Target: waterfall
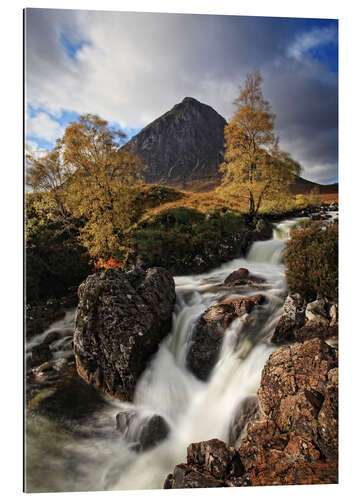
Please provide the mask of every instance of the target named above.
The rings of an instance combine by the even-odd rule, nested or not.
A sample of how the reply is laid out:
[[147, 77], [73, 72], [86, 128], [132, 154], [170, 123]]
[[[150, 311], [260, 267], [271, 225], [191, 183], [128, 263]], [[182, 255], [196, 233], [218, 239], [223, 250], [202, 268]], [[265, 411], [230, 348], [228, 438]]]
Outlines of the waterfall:
[[[97, 437], [81, 439], [61, 435], [63, 446], [56, 456], [48, 456], [50, 449], [41, 458], [41, 444], [37, 442], [30, 428], [34, 456], [30, 459], [56, 463], [50, 491], [145, 489], [162, 488], [166, 476], [178, 463], [186, 461], [186, 450], [189, 443], [216, 438], [228, 440], [232, 418], [240, 403], [248, 396], [256, 394], [260, 382], [261, 372], [266, 360], [275, 348], [269, 340], [280, 315], [286, 293], [285, 272], [283, 258], [285, 243], [290, 231], [296, 224], [296, 220], [288, 220], [275, 226], [273, 238], [267, 241], [254, 242], [246, 258], [237, 258], [209, 272], [200, 275], [175, 277], [177, 299], [174, 314], [172, 331], [161, 343], [158, 351], [139, 380], [132, 403], [123, 403], [111, 399], [103, 412], [115, 426], [115, 415], [121, 410], [134, 410], [138, 416], [137, 428], [149, 415], [160, 414], [169, 424], [170, 432], [167, 438], [154, 448], [140, 453], [133, 451], [131, 444], [120, 436], [107, 440]], [[197, 318], [209, 307], [229, 296], [247, 296], [262, 293], [265, 297], [265, 303], [251, 313], [247, 325], [243, 318], [235, 320], [226, 332], [218, 361], [206, 383], [199, 380], [186, 368], [185, 363], [190, 336]], [[248, 286], [239, 289], [239, 293], [220, 286], [231, 272], [242, 267], [246, 268], [253, 274], [265, 279], [265, 287], [258, 291]], [[61, 431], [54, 425], [47, 425], [41, 439], [57, 442]], [[67, 329], [69, 318], [73, 323], [73, 313], [69, 313], [63, 321]], [[44, 474], [42, 492], [49, 488]], [[76, 461], [75, 478], [69, 466]], [[98, 417], [95, 423], [88, 422], [88, 429], [97, 425]], [[39, 335], [32, 343], [42, 340]], [[51, 328], [60, 328], [58, 324]]]

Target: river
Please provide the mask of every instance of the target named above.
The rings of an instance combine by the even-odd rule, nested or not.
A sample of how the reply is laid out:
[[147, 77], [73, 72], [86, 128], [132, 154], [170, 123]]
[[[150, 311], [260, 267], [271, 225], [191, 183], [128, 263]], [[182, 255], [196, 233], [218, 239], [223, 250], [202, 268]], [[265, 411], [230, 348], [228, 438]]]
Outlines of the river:
[[[232, 417], [242, 401], [248, 396], [255, 395], [259, 386], [262, 369], [267, 359], [276, 347], [269, 340], [280, 315], [286, 293], [285, 270], [283, 260], [285, 242], [297, 219], [285, 221], [275, 225], [274, 236], [270, 241], [254, 242], [246, 258], [237, 258], [209, 272], [200, 275], [175, 277], [177, 299], [174, 314], [172, 331], [164, 340], [137, 385], [133, 403], [124, 403], [108, 398], [106, 406], [86, 420], [87, 437], [79, 436], [44, 416], [34, 415], [27, 417], [27, 437], [26, 490], [30, 492], [51, 491], [82, 491], [162, 488], [166, 477], [176, 464], [186, 461], [186, 448], [190, 443], [215, 438], [227, 441]], [[193, 326], [197, 318], [210, 306], [229, 296], [249, 296], [258, 293], [265, 295], [265, 303], [257, 308], [246, 318], [235, 320], [226, 333], [219, 360], [207, 382], [200, 381], [186, 369], [185, 359]], [[115, 430], [115, 416], [122, 409], [135, 409], [143, 420], [153, 414], [162, 415], [170, 426], [169, 436], [153, 449], [138, 454]], [[246, 287], [234, 292], [219, 286], [232, 271], [242, 267], [267, 280], [262, 290]], [[68, 311], [66, 317], [32, 340], [27, 349], [40, 342], [51, 331], [63, 330], [63, 338], [56, 342], [65, 346], [73, 331], [75, 311]], [[60, 349], [55, 356], [66, 357], [71, 353]], [[96, 431], [99, 427], [103, 432], [101, 436]], [[104, 436], [107, 428], [109, 437]]]

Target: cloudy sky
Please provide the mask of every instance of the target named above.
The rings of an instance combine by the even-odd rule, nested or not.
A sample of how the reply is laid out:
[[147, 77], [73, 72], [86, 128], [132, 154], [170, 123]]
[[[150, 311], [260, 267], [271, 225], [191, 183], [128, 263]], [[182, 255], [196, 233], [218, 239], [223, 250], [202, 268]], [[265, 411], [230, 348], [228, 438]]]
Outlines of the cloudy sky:
[[303, 177], [316, 182], [331, 183], [337, 180], [338, 73], [337, 48], [338, 30], [337, 21], [332, 20], [169, 14], [156, 14], [42, 9], [27, 9], [26, 14], [25, 90], [26, 108], [26, 139], [34, 149], [49, 149], [64, 130], [67, 124], [82, 113], [96, 113], [131, 136], [187, 96], [191, 96], [213, 107], [229, 121], [234, 111], [232, 102], [237, 95], [247, 73], [259, 68], [264, 79], [263, 90], [265, 98], [269, 100], [276, 115], [276, 131], [280, 138], [281, 148], [290, 152], [303, 166]]

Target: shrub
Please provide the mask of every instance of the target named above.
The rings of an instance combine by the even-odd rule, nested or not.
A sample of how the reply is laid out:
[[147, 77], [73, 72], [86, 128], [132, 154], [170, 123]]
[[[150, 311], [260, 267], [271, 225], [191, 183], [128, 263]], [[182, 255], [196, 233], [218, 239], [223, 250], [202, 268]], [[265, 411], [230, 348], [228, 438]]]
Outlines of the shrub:
[[26, 256], [25, 261], [26, 283], [26, 300], [31, 303], [40, 299], [62, 296], [68, 292], [68, 288], [76, 286], [92, 271], [89, 262], [89, 257], [85, 249], [77, 243], [78, 229], [81, 221], [71, 218], [67, 213], [67, 219], [60, 218], [52, 199], [43, 194], [31, 194], [26, 195], [26, 210], [25, 214], [26, 232]]
[[315, 222], [293, 231], [290, 239], [287, 243], [285, 256], [287, 284], [291, 292], [300, 293], [304, 300], [309, 301], [315, 300], [319, 296], [334, 300], [338, 300], [338, 223], [329, 224], [325, 229], [320, 222]]
[[134, 227], [131, 233], [132, 244], [136, 254], [140, 255], [146, 264], [152, 266], [160, 265], [169, 268], [190, 265], [195, 256], [204, 253], [215, 252], [223, 237], [238, 233], [243, 230], [244, 224], [241, 217], [229, 212], [223, 213], [216, 211], [209, 214], [205, 214], [191, 208], [183, 207], [175, 207], [151, 214]]

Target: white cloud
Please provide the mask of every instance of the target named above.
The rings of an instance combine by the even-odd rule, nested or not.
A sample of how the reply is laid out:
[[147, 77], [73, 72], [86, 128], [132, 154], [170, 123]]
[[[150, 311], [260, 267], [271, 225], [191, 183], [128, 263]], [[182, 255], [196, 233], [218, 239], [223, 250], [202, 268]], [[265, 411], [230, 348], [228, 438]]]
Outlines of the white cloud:
[[300, 59], [304, 54], [310, 50], [315, 48], [321, 46], [331, 43], [336, 43], [337, 39], [337, 30], [335, 26], [318, 29], [318, 28], [308, 31], [297, 36], [293, 43], [288, 47], [287, 51], [287, 55], [296, 59]]
[[25, 123], [26, 135], [50, 142], [54, 142], [56, 139], [62, 135], [64, 131], [64, 127], [60, 125], [57, 121], [53, 120], [49, 115], [43, 112], [40, 112], [34, 116], [30, 117], [28, 115]]

